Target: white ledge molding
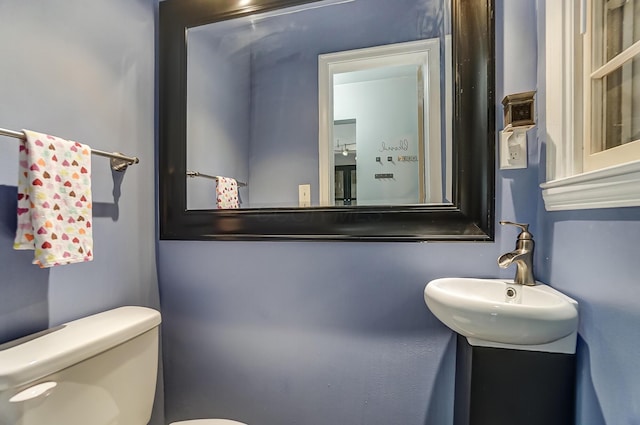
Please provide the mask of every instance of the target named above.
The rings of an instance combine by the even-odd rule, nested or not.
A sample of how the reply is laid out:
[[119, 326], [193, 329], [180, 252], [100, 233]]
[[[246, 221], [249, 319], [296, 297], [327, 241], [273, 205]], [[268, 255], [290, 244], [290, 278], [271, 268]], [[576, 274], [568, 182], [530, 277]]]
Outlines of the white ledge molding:
[[541, 184], [542, 192], [546, 210], [551, 211], [621, 207], [640, 206], [640, 160], [629, 163], [554, 180]]

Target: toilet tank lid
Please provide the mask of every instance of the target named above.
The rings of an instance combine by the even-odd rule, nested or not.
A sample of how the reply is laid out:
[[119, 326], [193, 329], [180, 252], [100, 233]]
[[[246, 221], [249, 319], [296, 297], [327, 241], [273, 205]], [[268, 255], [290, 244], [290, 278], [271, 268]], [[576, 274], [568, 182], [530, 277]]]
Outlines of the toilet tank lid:
[[26, 341], [18, 344], [4, 344], [10, 348], [0, 347], [0, 391], [26, 384], [71, 366], [123, 343], [158, 326], [161, 322], [160, 313], [156, 310], [144, 307], [125, 306], [86, 317], [66, 323], [55, 330], [32, 339], [22, 338]]

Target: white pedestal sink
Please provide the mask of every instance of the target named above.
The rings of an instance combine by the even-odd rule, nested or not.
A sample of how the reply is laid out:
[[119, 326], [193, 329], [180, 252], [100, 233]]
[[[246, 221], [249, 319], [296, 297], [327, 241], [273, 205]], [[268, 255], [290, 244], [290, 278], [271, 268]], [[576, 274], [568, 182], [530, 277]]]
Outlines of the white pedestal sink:
[[455, 425], [473, 425], [477, 424], [560, 425], [575, 423], [575, 355], [578, 320], [578, 305], [576, 301], [544, 284], [526, 286], [502, 279], [444, 278], [430, 281], [423, 292], [426, 304], [436, 317], [457, 333], [454, 420]]
[[434, 315], [448, 327], [466, 338], [471, 346], [479, 346], [562, 353], [575, 353], [578, 322], [578, 302], [546, 285], [540, 283], [534, 286], [515, 285], [512, 281], [500, 279], [454, 278], [443, 278], [430, 281], [425, 288], [424, 294], [425, 302]]

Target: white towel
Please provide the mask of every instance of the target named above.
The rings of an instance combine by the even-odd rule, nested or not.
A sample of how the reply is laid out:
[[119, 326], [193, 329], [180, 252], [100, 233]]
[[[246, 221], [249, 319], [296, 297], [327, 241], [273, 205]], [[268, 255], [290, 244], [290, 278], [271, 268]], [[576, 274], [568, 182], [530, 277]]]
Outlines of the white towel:
[[33, 263], [43, 268], [57, 265], [91, 261], [93, 257], [91, 181], [91, 149], [86, 145], [35, 132], [24, 130], [27, 139], [20, 143], [19, 158], [18, 201], [18, 222], [14, 248], [18, 250], [31, 249], [35, 250]]
[[217, 183], [216, 188], [216, 193], [217, 209], [235, 209], [239, 208], [238, 185], [236, 179], [220, 176], [216, 176]]

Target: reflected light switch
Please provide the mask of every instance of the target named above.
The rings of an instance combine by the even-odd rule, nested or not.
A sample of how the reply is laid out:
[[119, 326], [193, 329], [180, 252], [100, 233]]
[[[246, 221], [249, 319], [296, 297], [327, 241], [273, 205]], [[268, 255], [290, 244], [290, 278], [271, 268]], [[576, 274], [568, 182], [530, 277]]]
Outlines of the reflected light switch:
[[303, 185], [299, 185], [299, 207], [310, 207], [310, 184], [301, 184]]

